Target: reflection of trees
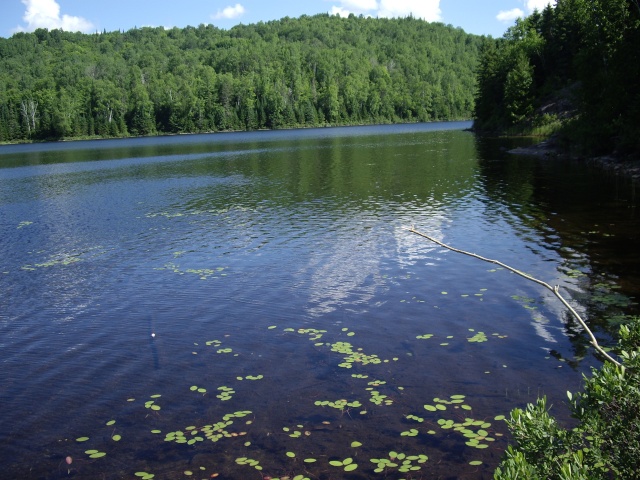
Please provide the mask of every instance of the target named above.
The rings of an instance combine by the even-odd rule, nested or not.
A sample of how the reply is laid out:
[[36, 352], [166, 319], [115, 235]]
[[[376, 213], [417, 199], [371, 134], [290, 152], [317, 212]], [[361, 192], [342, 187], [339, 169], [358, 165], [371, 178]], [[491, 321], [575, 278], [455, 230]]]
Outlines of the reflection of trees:
[[[638, 220], [634, 214], [637, 202], [631, 184], [612, 177], [603, 176], [602, 171], [556, 159], [516, 156], [506, 153], [504, 147], [516, 147], [507, 141], [478, 138], [477, 142], [482, 180], [488, 198], [487, 215], [504, 218], [534, 248], [550, 251], [564, 260], [558, 268], [564, 288], [568, 289], [592, 329], [605, 339], [617, 332], [617, 326], [609, 323], [608, 318], [621, 313], [631, 314], [634, 310], [621, 299], [636, 296], [640, 293], [639, 265], [640, 257], [635, 246], [638, 242]], [[582, 357], [588, 347], [588, 341], [570, 316], [562, 314], [566, 333], [573, 343], [576, 356]]]
[[[389, 218], [396, 218], [400, 224], [408, 225], [417, 218], [429, 225], [430, 231], [439, 231], [444, 220], [446, 205], [462, 200], [476, 184], [476, 158], [472, 133], [460, 131], [421, 132], [419, 127], [387, 127], [400, 132], [388, 137], [382, 127], [374, 127], [380, 134], [349, 135], [354, 129], [345, 129], [342, 137], [333, 129], [302, 132], [272, 132], [168, 138], [94, 142], [91, 149], [73, 148], [56, 151], [42, 161], [68, 164], [51, 166], [61, 172], [55, 176], [71, 189], [105, 183], [127, 182], [134, 179], [147, 188], [167, 188], [170, 208], [166, 211], [147, 211], [148, 218], [162, 215], [171, 218], [185, 217], [199, 225], [198, 234], [205, 234], [214, 226], [226, 237], [215, 241], [248, 247], [269, 242], [280, 235], [285, 243], [301, 237], [308, 242], [323, 242], [324, 257], [310, 255], [308, 270], [314, 272], [308, 286], [310, 314], [322, 314], [344, 303], [365, 305], [380, 285], [380, 264], [387, 250], [411, 262], [424, 258], [430, 248], [417, 245], [402, 232], [395, 230], [395, 245], [381, 246], [361, 235], [373, 229], [384, 228]], [[83, 164], [88, 158], [102, 161]], [[36, 175], [27, 182], [38, 181]]]

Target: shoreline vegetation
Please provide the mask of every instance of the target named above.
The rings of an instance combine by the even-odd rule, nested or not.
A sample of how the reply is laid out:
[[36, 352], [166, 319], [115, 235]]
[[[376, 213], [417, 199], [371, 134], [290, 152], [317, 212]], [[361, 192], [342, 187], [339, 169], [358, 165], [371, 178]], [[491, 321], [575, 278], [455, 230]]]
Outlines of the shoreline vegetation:
[[[640, 49], [640, 3], [636, 0], [557, 0], [556, 4], [517, 21], [500, 39], [487, 39], [483, 45], [478, 73], [478, 92], [476, 96], [474, 130], [492, 135], [528, 135], [544, 133], [545, 140], [531, 147], [514, 149], [509, 153], [547, 158], [561, 158], [591, 162], [637, 181], [640, 177]], [[498, 480], [508, 480], [516, 478], [573, 480], [621, 478], [640, 479], [637, 463], [640, 453], [640, 319], [632, 318], [620, 328], [617, 355], [623, 365], [606, 362], [584, 379], [583, 392], [577, 393], [567, 392], [572, 415], [578, 422], [577, 427], [569, 430], [562, 427], [551, 414], [545, 398], [541, 398], [522, 409], [513, 409], [507, 423], [516, 443], [508, 448], [493, 477]]]
[[544, 155], [552, 149], [571, 158], [601, 158], [605, 165], [637, 161], [640, 157], [640, 49], [640, 3], [636, 0], [558, 0], [555, 6], [547, 5], [542, 12], [535, 11], [528, 17], [519, 20], [499, 39], [484, 39], [478, 71], [478, 88], [475, 100], [475, 130], [480, 133], [510, 135], [541, 135], [553, 139], [539, 148], [527, 150], [529, 154]]
[[397, 19], [378, 19], [353, 16], [346, 18], [324, 14], [237, 26], [225, 31], [212, 25], [170, 29], [145, 27], [124, 31], [87, 34], [41, 29], [28, 33], [17, 33], [8, 39], [0, 38], [0, 142], [146, 136], [150, 135], [313, 127], [327, 125], [376, 124], [444, 121], [472, 117], [476, 70], [482, 37], [465, 33], [462, 29], [409, 17]]
[[277, 129], [262, 128], [251, 130], [234, 129], [191, 132], [180, 132], [176, 133], [158, 132], [153, 134], [133, 136], [132, 135], [108, 137], [94, 135], [94, 136], [73, 137], [54, 139], [35, 139], [7, 142], [0, 142], [0, 146], [17, 145], [23, 145], [47, 143], [91, 141], [110, 140], [119, 140], [139, 138], [168, 137], [177, 136], [204, 135], [222, 133], [261, 132], [314, 129], [352, 127], [358, 127], [388, 125], [408, 125], [422, 123], [455, 122], [469, 122], [473, 120], [472, 118], [454, 118], [443, 121], [438, 120], [423, 122], [418, 121], [406, 122], [399, 122], [349, 123], [306, 125], [285, 127], [275, 128]]

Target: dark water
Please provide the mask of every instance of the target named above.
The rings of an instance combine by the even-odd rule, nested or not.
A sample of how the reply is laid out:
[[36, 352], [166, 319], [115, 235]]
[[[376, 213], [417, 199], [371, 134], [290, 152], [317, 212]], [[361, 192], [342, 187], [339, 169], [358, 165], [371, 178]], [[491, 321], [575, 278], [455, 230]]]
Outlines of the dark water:
[[[565, 391], [579, 389], [582, 375], [598, 363], [579, 328], [547, 291], [494, 266], [440, 248], [404, 230], [411, 225], [450, 244], [509, 264], [561, 287], [606, 344], [627, 314], [634, 313], [639, 286], [638, 203], [632, 184], [582, 165], [506, 155], [504, 142], [480, 141], [458, 123], [229, 134], [0, 147], [0, 456], [3, 478], [143, 478], [135, 472], [155, 473], [155, 479], [290, 477], [320, 479], [411, 478], [490, 478], [509, 438], [504, 423], [494, 418], [545, 394], [559, 418], [568, 422]], [[392, 451], [401, 457], [382, 473], [371, 459], [387, 459]], [[456, 427], [462, 424], [477, 437], [478, 449]], [[404, 461], [413, 471], [400, 472]]]

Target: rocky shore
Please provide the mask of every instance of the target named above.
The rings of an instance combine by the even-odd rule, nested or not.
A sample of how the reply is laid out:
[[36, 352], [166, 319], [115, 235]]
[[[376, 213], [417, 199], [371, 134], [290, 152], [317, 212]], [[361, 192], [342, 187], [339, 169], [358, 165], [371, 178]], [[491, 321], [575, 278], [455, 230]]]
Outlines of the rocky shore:
[[625, 176], [636, 181], [640, 181], [640, 159], [636, 157], [623, 157], [614, 155], [610, 155], [590, 158], [581, 157], [561, 152], [552, 138], [537, 144], [527, 147], [521, 147], [508, 151], [512, 154], [533, 156], [551, 158], [561, 158], [585, 161], [597, 165], [601, 166], [604, 170], [611, 171], [618, 175]]

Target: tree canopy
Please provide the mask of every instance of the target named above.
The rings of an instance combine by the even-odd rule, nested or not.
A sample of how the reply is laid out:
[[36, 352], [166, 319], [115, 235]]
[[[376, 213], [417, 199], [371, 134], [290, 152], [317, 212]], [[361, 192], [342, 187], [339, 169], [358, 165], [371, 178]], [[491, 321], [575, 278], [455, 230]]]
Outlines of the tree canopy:
[[344, 18], [327, 14], [238, 26], [226, 31], [210, 25], [181, 28], [137, 28], [129, 31], [86, 34], [40, 29], [32, 33], [18, 33], [7, 39], [0, 38], [0, 142], [99, 136], [103, 137], [344, 124], [425, 121], [471, 118], [474, 104], [475, 72], [482, 38], [440, 23], [430, 23], [411, 17], [402, 19]]
[[558, 0], [554, 6], [549, 5], [541, 12], [536, 11], [527, 18], [518, 20], [501, 39], [485, 39], [481, 49], [475, 112], [476, 126], [479, 130], [505, 131], [513, 127], [530, 128], [556, 122], [566, 116], [571, 121], [561, 122], [565, 140], [581, 147], [583, 153], [596, 154], [614, 152], [640, 153], [640, 28], [640, 2], [636, 0]]

